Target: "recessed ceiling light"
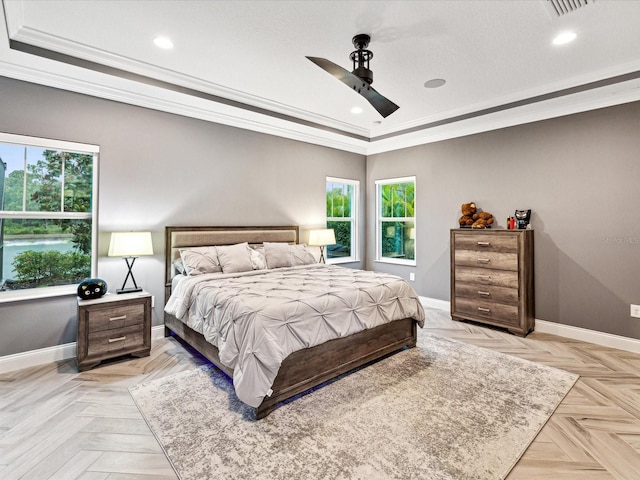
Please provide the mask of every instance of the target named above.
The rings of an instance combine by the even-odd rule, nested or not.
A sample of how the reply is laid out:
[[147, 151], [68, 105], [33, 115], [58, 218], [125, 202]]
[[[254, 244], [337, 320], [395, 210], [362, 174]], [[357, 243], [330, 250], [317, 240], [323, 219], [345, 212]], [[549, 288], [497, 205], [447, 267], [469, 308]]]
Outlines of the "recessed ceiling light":
[[351, 111], [352, 114], [359, 114], [363, 112], [363, 109], [361, 107], [355, 106], [356, 107], [352, 107], [350, 111]]
[[568, 32], [563, 32], [557, 35], [553, 40], [553, 44], [556, 45], [560, 45], [568, 43], [572, 41], [576, 38], [576, 34], [575, 32], [567, 31]]
[[170, 49], [174, 46], [172, 41], [168, 38], [159, 36], [154, 39], [154, 44], [160, 48], [166, 49]]
[[425, 82], [424, 87], [427, 88], [438, 88], [442, 86], [446, 83], [446, 80], [442, 79], [432, 79]]

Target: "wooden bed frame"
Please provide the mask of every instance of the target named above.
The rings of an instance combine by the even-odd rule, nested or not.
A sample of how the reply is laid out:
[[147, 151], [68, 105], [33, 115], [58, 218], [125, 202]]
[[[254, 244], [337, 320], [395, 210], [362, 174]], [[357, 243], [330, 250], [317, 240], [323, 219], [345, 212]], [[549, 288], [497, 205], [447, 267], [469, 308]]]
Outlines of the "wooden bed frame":
[[[255, 409], [256, 419], [263, 418], [275, 409], [279, 403], [335, 377], [406, 347], [415, 347], [417, 338], [417, 330], [416, 321], [410, 318], [396, 321], [357, 333], [347, 337], [335, 339], [313, 347], [294, 352], [284, 360], [272, 387], [273, 395], [265, 398], [260, 406]], [[229, 245], [246, 241], [251, 244], [260, 244], [264, 241], [298, 243], [299, 231], [297, 226], [273, 227], [166, 227], [165, 246], [166, 267], [165, 302], [169, 299], [171, 288], [171, 280], [175, 274], [172, 261], [179, 257], [179, 248], [213, 245]], [[204, 336], [165, 312], [165, 336], [169, 336], [172, 332], [194, 348], [229, 376], [233, 377], [233, 370], [220, 362], [217, 348], [205, 340]]]

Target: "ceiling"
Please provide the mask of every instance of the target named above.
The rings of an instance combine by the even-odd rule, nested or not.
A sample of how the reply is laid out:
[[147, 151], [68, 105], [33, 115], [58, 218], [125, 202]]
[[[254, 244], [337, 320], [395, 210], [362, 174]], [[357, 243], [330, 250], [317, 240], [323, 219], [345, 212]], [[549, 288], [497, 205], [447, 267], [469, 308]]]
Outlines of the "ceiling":
[[[0, 75], [364, 154], [375, 153], [631, 101], [640, 100], [640, 0], [563, 0], [588, 4], [558, 17], [547, 0], [369, 1], [214, 1], [2, 0], [5, 21], [0, 22]], [[373, 87], [401, 108], [384, 119], [365, 100], [304, 57], [323, 57], [351, 71], [352, 36], [359, 33], [371, 34]], [[578, 34], [573, 43], [557, 46], [551, 43], [555, 35], [568, 29]], [[171, 38], [175, 48], [162, 51], [152, 43], [159, 34]], [[439, 88], [424, 88], [425, 81], [443, 78], [447, 83]], [[360, 107], [362, 113], [351, 113], [352, 107]]]

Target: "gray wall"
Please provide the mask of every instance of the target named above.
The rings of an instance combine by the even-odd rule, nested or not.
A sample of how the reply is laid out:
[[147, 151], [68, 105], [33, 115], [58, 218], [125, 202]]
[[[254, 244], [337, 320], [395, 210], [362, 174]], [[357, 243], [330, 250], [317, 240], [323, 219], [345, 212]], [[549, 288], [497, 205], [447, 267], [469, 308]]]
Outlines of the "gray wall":
[[[640, 319], [630, 318], [630, 303], [640, 304], [640, 217], [636, 209], [640, 202], [640, 102], [623, 105], [371, 156], [367, 160], [367, 239], [367, 268], [396, 273], [408, 279], [411, 271], [416, 273], [415, 287], [420, 295], [449, 301], [449, 229], [456, 227], [462, 203], [475, 201], [479, 207], [497, 216], [499, 227], [504, 228], [506, 219], [516, 209], [531, 208], [535, 239], [536, 318], [640, 339]], [[403, 267], [375, 262], [375, 199], [374, 180], [406, 175], [417, 175], [416, 267]]]
[[[123, 260], [106, 257], [110, 231], [134, 229], [152, 230], [156, 256], [139, 258], [134, 269], [137, 282], [155, 296], [154, 325], [162, 324], [163, 286], [163, 234], [165, 225], [211, 224], [226, 225], [299, 224], [305, 230], [323, 224], [325, 176], [334, 176], [361, 180], [361, 198], [366, 200], [366, 213], [362, 213], [361, 251], [366, 252], [367, 263], [353, 266], [393, 272], [408, 278], [411, 271], [416, 272], [415, 288], [420, 295], [449, 301], [449, 229], [456, 226], [460, 205], [471, 200], [497, 216], [500, 228], [515, 208], [532, 208], [536, 248], [536, 318], [640, 339], [640, 320], [629, 317], [629, 303], [640, 304], [640, 223], [634, 209], [640, 202], [640, 155], [640, 102], [377, 155], [366, 158], [362, 156], [71, 93], [0, 77], [0, 131], [101, 145], [99, 187], [99, 250], [98, 273], [113, 289], [119, 288], [127, 271]], [[410, 175], [417, 176], [417, 267], [402, 267], [374, 262], [375, 179]], [[0, 356], [72, 342], [76, 339], [75, 296], [0, 304]]]
[[[169, 225], [301, 225], [301, 240], [306, 242], [308, 229], [325, 224], [325, 176], [333, 176], [359, 180], [364, 202], [366, 164], [364, 156], [81, 95], [0, 77], [0, 131], [10, 133], [100, 145], [99, 176], [99, 248], [98, 275], [106, 280], [112, 291], [120, 287], [127, 272], [123, 259], [106, 257], [111, 232], [115, 230], [151, 230], [153, 235], [155, 256], [138, 258], [133, 269], [137, 283], [155, 296], [154, 325], [162, 324], [164, 269], [164, 226]], [[0, 356], [76, 341], [76, 296], [67, 296], [53, 299], [0, 303]], [[364, 220], [360, 248], [364, 253]], [[362, 268], [362, 262], [352, 264]]]

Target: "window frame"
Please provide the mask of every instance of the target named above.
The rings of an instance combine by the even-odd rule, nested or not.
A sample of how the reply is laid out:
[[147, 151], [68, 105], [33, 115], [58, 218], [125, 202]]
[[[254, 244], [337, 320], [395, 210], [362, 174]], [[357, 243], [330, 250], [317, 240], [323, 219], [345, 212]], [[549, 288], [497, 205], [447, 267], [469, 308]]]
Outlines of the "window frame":
[[331, 264], [350, 263], [360, 261], [360, 254], [358, 246], [359, 244], [358, 239], [359, 237], [358, 232], [359, 224], [358, 220], [359, 208], [360, 182], [359, 180], [348, 179], [336, 177], [327, 176], [325, 180], [325, 206], [326, 204], [327, 183], [335, 183], [349, 185], [353, 187], [353, 194], [350, 209], [351, 214], [350, 217], [330, 217], [326, 216], [326, 207], [325, 210], [325, 225], [331, 221], [351, 221], [351, 255], [347, 257], [328, 258], [325, 252], [325, 260], [327, 264]]
[[[376, 262], [410, 266], [416, 266], [416, 256], [415, 241], [417, 237], [416, 212], [417, 184], [415, 175], [413, 176], [400, 177], [375, 180], [376, 210], [376, 226], [375, 230], [376, 240]], [[401, 259], [382, 256], [382, 244], [381, 240], [382, 234], [382, 224], [391, 220], [398, 222], [412, 222], [414, 230], [414, 259]], [[414, 189], [414, 215], [411, 217], [382, 217], [381, 212], [382, 203], [381, 200], [381, 189], [382, 185], [397, 184], [401, 183], [413, 183]]]
[[[95, 145], [36, 137], [0, 132], [0, 143], [62, 151], [66, 152], [92, 155], [92, 174], [91, 207], [90, 212], [63, 212], [5, 211], [0, 209], [0, 219], [75, 219], [91, 219], [91, 277], [97, 276], [98, 247], [98, 172], [99, 146]], [[0, 303], [6, 303], [10, 302], [77, 294], [77, 284], [62, 285], [0, 292]]]

